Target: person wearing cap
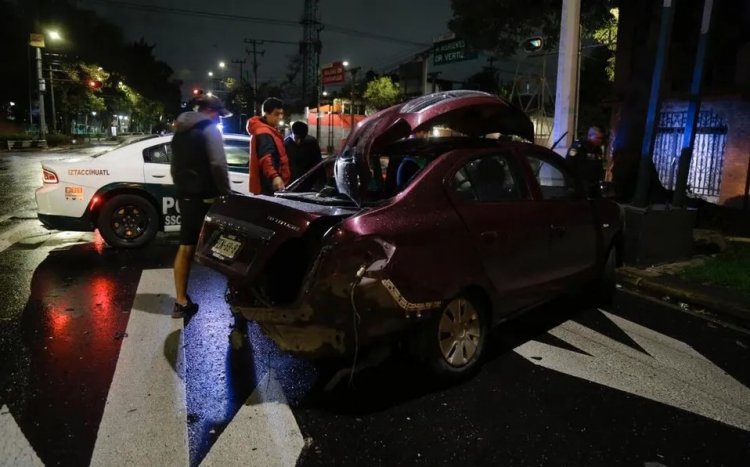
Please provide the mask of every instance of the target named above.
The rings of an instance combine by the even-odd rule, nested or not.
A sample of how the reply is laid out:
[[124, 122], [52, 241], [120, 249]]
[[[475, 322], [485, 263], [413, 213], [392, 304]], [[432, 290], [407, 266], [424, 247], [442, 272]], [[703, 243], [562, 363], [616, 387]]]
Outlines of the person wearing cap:
[[220, 99], [214, 96], [202, 95], [192, 100], [189, 104], [190, 111], [184, 112], [177, 118], [175, 132], [172, 140], [171, 173], [176, 192], [177, 205], [181, 216], [180, 235], [180, 242], [174, 263], [174, 276], [176, 295], [172, 317], [178, 318], [197, 312], [198, 306], [192, 302], [187, 293], [188, 280], [196, 246], [204, 218], [214, 200], [221, 195], [227, 195], [231, 193], [222, 135], [217, 126], [220, 122], [220, 118], [233, 115], [224, 106]]
[[283, 190], [291, 181], [291, 174], [288, 157], [285, 148], [282, 137], [277, 128], [283, 117], [284, 113], [282, 101], [271, 96], [262, 103], [263, 116], [254, 116], [248, 120], [246, 130], [251, 135], [250, 148], [250, 172], [249, 189], [250, 193], [271, 195], [275, 192]]
[[291, 125], [292, 132], [284, 139], [284, 145], [289, 159], [291, 170], [291, 180], [295, 180], [308, 171], [322, 160], [321, 150], [317, 140], [312, 136], [308, 134], [308, 125], [300, 120]]

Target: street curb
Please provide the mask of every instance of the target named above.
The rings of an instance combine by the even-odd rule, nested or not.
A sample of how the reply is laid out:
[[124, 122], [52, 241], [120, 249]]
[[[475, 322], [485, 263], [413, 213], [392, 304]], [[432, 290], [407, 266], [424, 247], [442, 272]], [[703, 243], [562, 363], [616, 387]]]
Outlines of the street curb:
[[617, 270], [617, 280], [623, 287], [661, 299], [666, 296], [693, 307], [702, 309], [718, 316], [725, 316], [735, 321], [750, 325], [750, 297], [723, 289], [692, 283], [671, 275], [661, 275], [627, 267], [622, 267]]

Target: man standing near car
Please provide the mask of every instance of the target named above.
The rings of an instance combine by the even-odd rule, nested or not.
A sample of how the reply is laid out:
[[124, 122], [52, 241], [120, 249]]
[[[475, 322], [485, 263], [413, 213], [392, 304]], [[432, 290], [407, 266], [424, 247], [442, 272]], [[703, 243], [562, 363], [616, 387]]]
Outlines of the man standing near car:
[[283, 103], [278, 98], [271, 97], [263, 101], [262, 108], [264, 114], [262, 117], [256, 116], [249, 119], [246, 128], [251, 137], [250, 146], [250, 169], [249, 192], [256, 194], [263, 194], [270, 195], [277, 191], [283, 190], [291, 181], [291, 173], [288, 158], [282, 137], [277, 128], [284, 116]]
[[308, 134], [308, 125], [301, 121], [297, 121], [291, 127], [292, 133], [284, 139], [284, 143], [291, 167], [291, 180], [295, 180], [308, 171], [322, 160], [322, 155], [318, 141], [312, 136]]
[[227, 165], [222, 136], [217, 126], [220, 122], [220, 118], [233, 115], [224, 106], [220, 99], [214, 96], [202, 95], [192, 100], [189, 105], [192, 111], [184, 112], [177, 118], [175, 132], [172, 140], [171, 173], [176, 191], [177, 204], [181, 215], [180, 236], [180, 243], [174, 262], [174, 276], [176, 296], [172, 317], [179, 318], [197, 311], [198, 305], [193, 303], [187, 293], [188, 280], [197, 242], [205, 216], [216, 197], [222, 195], [228, 195], [231, 191], [229, 182]]

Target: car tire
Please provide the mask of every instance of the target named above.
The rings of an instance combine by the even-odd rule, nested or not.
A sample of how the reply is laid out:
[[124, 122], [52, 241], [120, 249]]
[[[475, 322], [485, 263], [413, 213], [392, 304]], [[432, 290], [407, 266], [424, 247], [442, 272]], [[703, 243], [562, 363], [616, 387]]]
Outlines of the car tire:
[[419, 355], [426, 365], [431, 374], [442, 380], [457, 380], [468, 376], [477, 370], [486, 346], [489, 330], [489, 312], [485, 308], [481, 300], [464, 295], [459, 295], [448, 302], [428, 320], [425, 327], [421, 330], [418, 342]]
[[147, 200], [141, 196], [128, 194], [117, 195], [106, 201], [99, 214], [97, 224], [100, 234], [109, 245], [116, 248], [136, 248], [144, 246], [150, 242], [156, 234], [159, 226], [159, 218], [155, 207]]

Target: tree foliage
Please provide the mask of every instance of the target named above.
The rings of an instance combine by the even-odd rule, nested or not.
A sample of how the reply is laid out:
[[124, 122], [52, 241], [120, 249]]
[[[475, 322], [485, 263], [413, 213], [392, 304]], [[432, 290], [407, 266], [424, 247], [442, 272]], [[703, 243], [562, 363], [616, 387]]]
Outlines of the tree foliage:
[[[122, 32], [119, 28], [98, 16], [92, 11], [79, 8], [70, 0], [41, 0], [30, 2], [12, 2], [0, 0], [0, 7], [4, 14], [0, 16], [0, 39], [4, 45], [2, 57], [4, 71], [0, 76], [0, 95], [4, 101], [14, 101], [20, 109], [27, 110], [29, 90], [36, 78], [33, 57], [34, 50], [28, 46], [29, 33], [42, 30], [38, 25], [56, 24], [64, 40], [60, 42], [47, 41], [43, 61], [45, 79], [49, 80], [50, 66], [60, 72], [54, 72], [53, 82], [49, 83], [46, 99], [50, 100], [50, 91], [54, 86], [57, 112], [61, 117], [63, 130], [69, 130], [72, 120], [82, 121], [97, 112], [97, 120], [106, 126], [111, 116], [117, 113], [129, 115], [130, 127], [144, 131], [152, 131], [156, 125], [164, 125], [180, 111], [180, 82], [173, 78], [173, 70], [165, 63], [154, 58], [154, 47], [142, 40], [129, 44], [124, 41]], [[99, 83], [94, 88], [88, 84], [92, 77]]]
[[386, 108], [397, 103], [400, 97], [400, 93], [399, 89], [393, 82], [390, 77], [384, 76], [368, 82], [363, 96], [368, 106], [378, 110]]
[[[449, 23], [449, 28], [476, 48], [488, 51], [499, 57], [511, 57], [518, 51], [520, 42], [532, 36], [541, 35], [550, 46], [558, 42], [560, 28], [561, 0], [452, 0], [453, 17]], [[584, 31], [594, 31], [604, 26], [611, 17], [610, 8], [611, 0], [582, 0], [581, 13], [581, 23]]]

